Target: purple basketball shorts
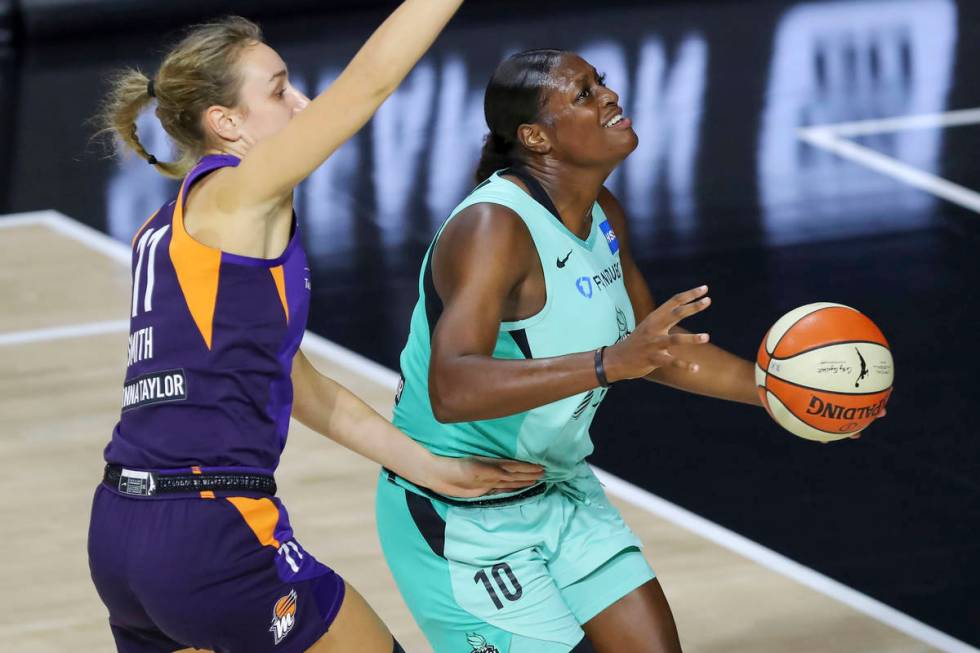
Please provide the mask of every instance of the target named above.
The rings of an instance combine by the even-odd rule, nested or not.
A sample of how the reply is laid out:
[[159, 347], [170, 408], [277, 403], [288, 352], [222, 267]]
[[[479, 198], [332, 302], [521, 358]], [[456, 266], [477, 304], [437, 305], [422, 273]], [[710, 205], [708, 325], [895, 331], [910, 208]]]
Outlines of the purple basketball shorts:
[[197, 494], [162, 497], [131, 497], [103, 484], [97, 488], [93, 502], [88, 547], [91, 575], [101, 598], [109, 610], [109, 623], [120, 653], [169, 652], [188, 647], [210, 649], [218, 653], [280, 652], [298, 653], [312, 646], [328, 630], [344, 598], [344, 581], [334, 571], [317, 561], [295, 540], [285, 508], [278, 499], [269, 496], [200, 498]]

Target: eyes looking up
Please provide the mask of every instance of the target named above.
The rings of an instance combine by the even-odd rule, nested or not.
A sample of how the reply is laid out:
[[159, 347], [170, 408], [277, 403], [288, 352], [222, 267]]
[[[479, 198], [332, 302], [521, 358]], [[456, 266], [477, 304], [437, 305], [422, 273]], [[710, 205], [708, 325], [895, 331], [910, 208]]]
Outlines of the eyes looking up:
[[575, 103], [582, 103], [594, 96], [597, 88], [606, 88], [606, 75], [603, 73], [599, 73], [593, 69], [593, 76], [591, 80], [587, 79], [582, 81], [582, 85], [575, 99]]

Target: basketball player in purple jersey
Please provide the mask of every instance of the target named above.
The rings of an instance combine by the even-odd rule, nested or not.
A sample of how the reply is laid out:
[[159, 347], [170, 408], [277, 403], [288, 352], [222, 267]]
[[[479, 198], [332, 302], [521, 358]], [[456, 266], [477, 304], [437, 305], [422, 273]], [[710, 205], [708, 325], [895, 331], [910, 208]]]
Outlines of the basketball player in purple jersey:
[[[413, 481], [449, 495], [468, 496], [528, 486], [541, 476], [538, 466], [502, 461], [438, 458], [401, 433], [344, 388], [318, 373], [299, 350], [306, 323], [310, 289], [308, 267], [292, 205], [292, 189], [366, 122], [420, 58], [458, 8], [463, 0], [407, 0], [371, 37], [333, 85], [312, 102], [290, 84], [285, 65], [252, 23], [238, 17], [196, 28], [168, 54], [153, 80], [131, 70], [116, 78], [104, 115], [109, 129], [163, 173], [183, 179], [177, 198], [160, 208], [138, 231], [133, 241], [133, 282], [129, 355], [120, 418], [105, 453], [105, 477], [95, 494], [89, 536], [89, 569], [108, 611], [117, 649], [125, 653], [207, 649], [217, 652], [298, 651], [385, 653], [402, 650], [364, 599], [332, 570], [315, 560], [296, 540], [273, 480], [291, 417]], [[136, 135], [135, 117], [155, 98], [160, 121], [183, 154], [177, 163], [160, 162], [143, 148]]]

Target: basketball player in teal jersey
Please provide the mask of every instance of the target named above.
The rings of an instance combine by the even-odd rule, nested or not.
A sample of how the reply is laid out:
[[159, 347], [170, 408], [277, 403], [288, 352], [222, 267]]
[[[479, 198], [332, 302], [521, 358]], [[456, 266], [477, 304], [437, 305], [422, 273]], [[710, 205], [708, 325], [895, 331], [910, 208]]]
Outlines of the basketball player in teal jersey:
[[[116, 78], [104, 117], [111, 131], [162, 173], [183, 178], [178, 194], [145, 222], [133, 240], [133, 285], [129, 355], [121, 414], [105, 452], [106, 468], [93, 502], [88, 548], [91, 576], [105, 605], [117, 649], [122, 653], [169, 652], [192, 647], [221, 653], [331, 651], [386, 653], [402, 650], [372, 609], [341, 576], [314, 558], [296, 539], [273, 476], [285, 443], [291, 416], [343, 445], [422, 483], [433, 483], [446, 492], [478, 496], [490, 490], [526, 487], [540, 476], [538, 468], [522, 463], [436, 457], [400, 432], [343, 387], [318, 372], [300, 351], [310, 300], [309, 272], [293, 203], [293, 188], [363, 125], [419, 59], [461, 4], [461, 0], [408, 0], [376, 31], [330, 88], [311, 101], [291, 85], [285, 64], [250, 21], [232, 18], [194, 28], [167, 56], [152, 80], [134, 70]], [[178, 163], [160, 162], [139, 143], [135, 122], [139, 112], [155, 99], [157, 117], [183, 153]]]
[[611, 382], [639, 377], [705, 395], [759, 406], [752, 364], [707, 343], [708, 334], [689, 334], [676, 323], [709, 307], [706, 286], [680, 293], [657, 307], [631, 255], [627, 222], [620, 204], [602, 184], [613, 170], [637, 146], [637, 137], [613, 93], [589, 64], [571, 52], [539, 50], [516, 54], [499, 65], [486, 90], [485, 111], [490, 130], [477, 176], [478, 185], [442, 226], [422, 263], [418, 301], [401, 361], [402, 380], [393, 423], [437, 454], [507, 456], [546, 466], [545, 482], [526, 490], [472, 500], [445, 496], [386, 471], [380, 477], [377, 504], [378, 527], [385, 556], [412, 613], [438, 653], [560, 653], [593, 650], [622, 653], [681, 650], [667, 601], [633, 534], [606, 497], [585, 459], [593, 450], [588, 427]]

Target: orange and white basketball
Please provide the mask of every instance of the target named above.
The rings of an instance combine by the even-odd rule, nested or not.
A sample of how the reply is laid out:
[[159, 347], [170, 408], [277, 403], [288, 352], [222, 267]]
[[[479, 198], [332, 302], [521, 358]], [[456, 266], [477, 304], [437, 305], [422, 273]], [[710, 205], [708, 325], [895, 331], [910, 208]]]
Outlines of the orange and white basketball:
[[894, 367], [888, 343], [881, 331], [869, 318], [853, 308], [833, 303], [815, 303], [796, 308], [782, 317], [769, 329], [758, 351], [756, 370], [757, 387], [764, 406], [777, 423], [798, 437], [824, 442], [842, 439], [863, 430], [884, 409], [892, 390]]

